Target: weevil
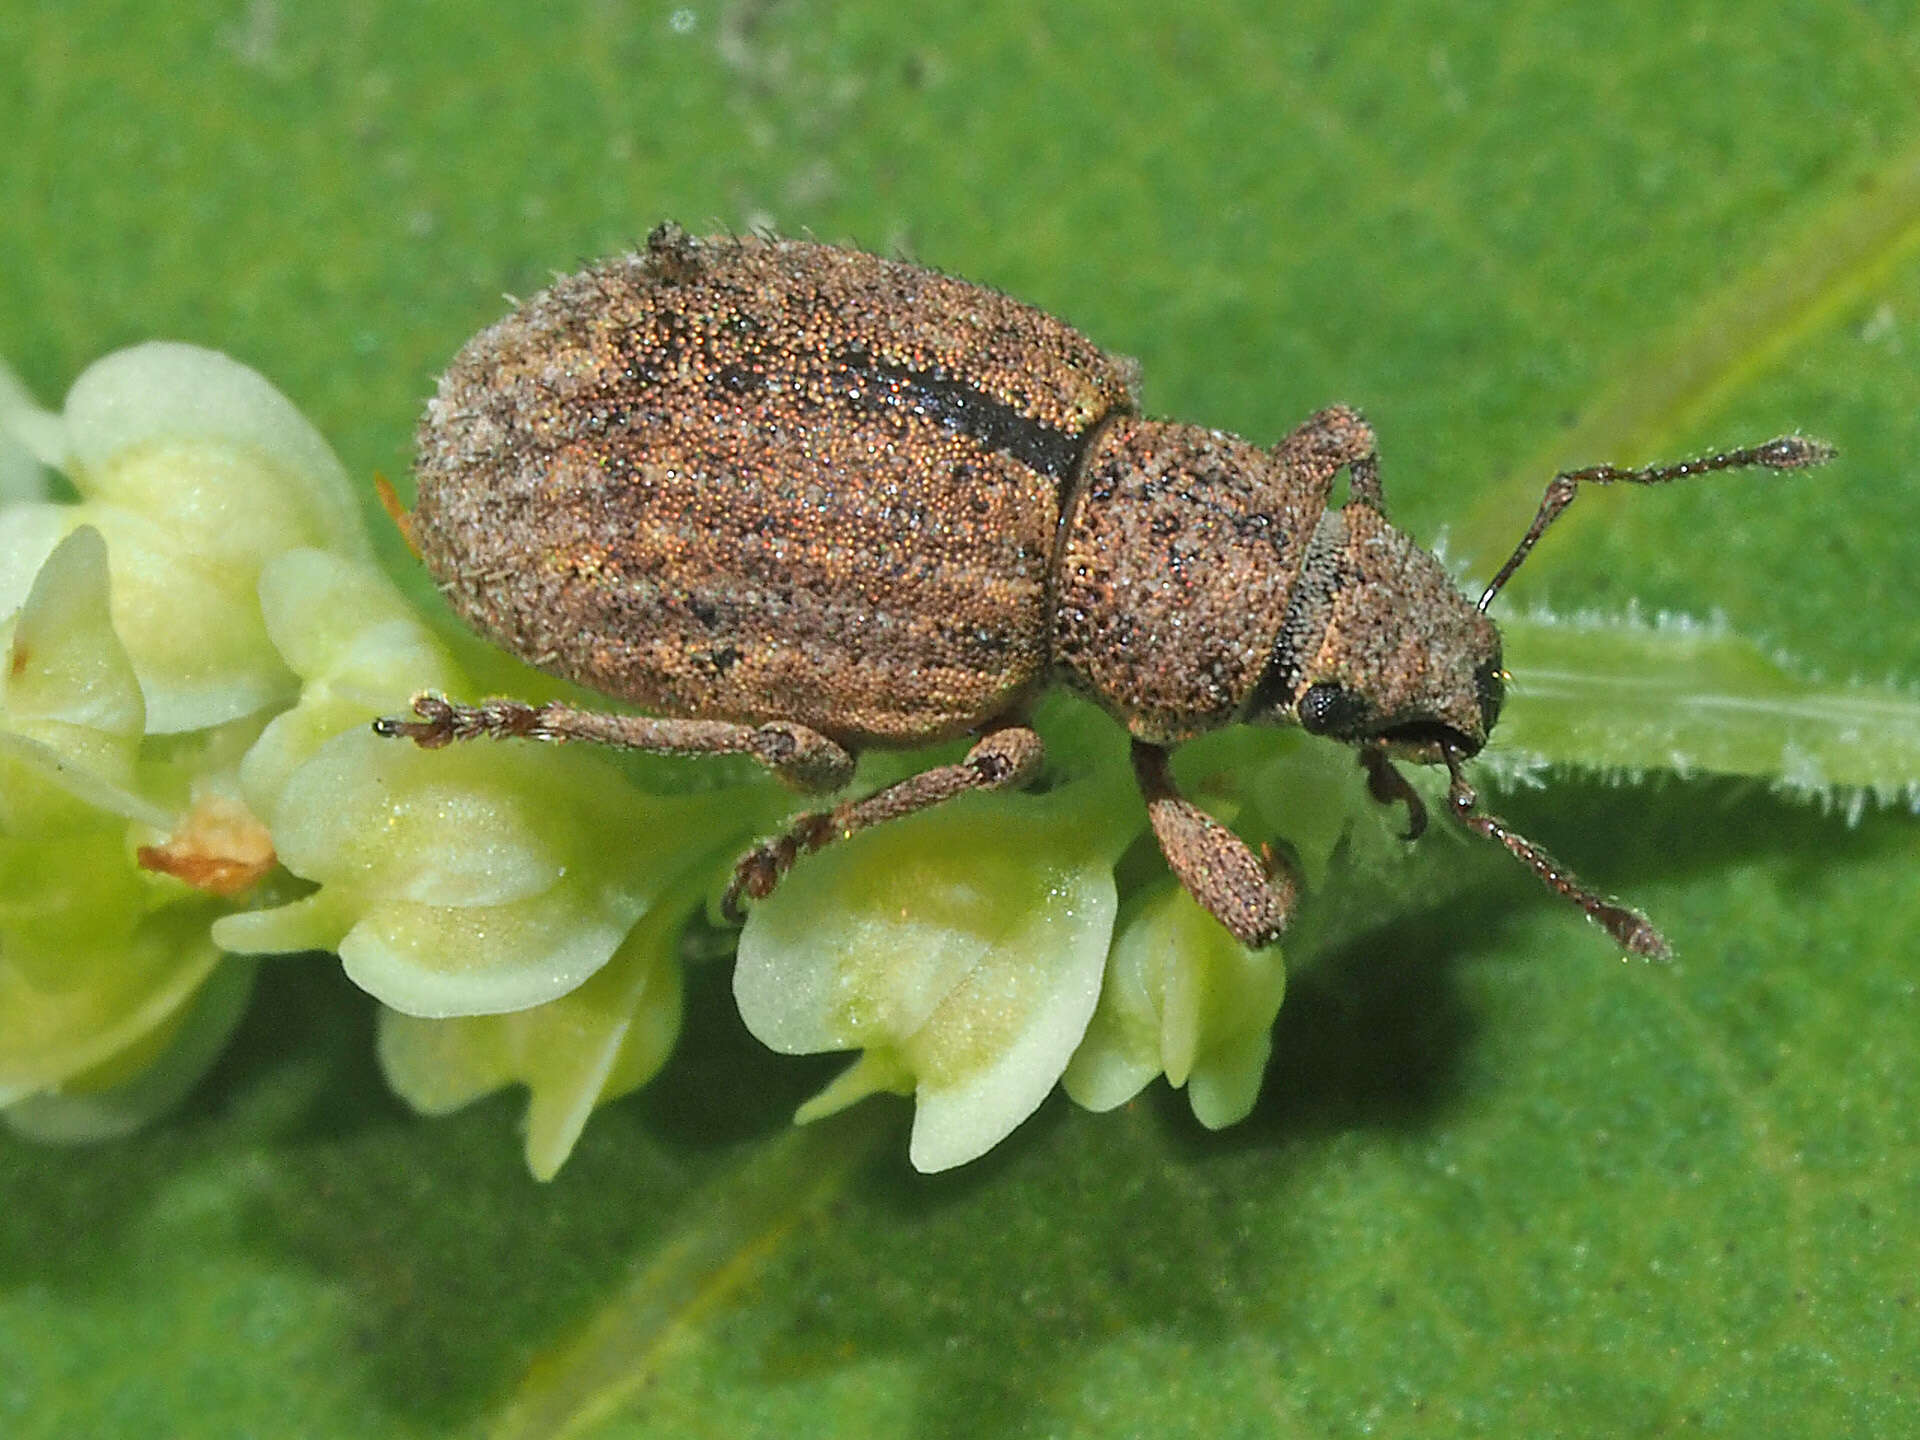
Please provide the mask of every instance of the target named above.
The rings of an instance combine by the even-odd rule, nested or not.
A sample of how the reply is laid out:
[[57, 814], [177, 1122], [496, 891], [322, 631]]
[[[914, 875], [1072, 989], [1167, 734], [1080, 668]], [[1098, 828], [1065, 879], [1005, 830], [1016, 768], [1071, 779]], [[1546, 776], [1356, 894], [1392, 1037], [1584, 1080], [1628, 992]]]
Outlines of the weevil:
[[[737, 862], [724, 908], [766, 897], [803, 853], [958, 795], [1025, 785], [1042, 771], [1044, 744], [1026, 720], [1035, 697], [1057, 683], [1093, 699], [1125, 727], [1152, 829], [1171, 869], [1196, 900], [1247, 947], [1269, 945], [1284, 929], [1300, 888], [1287, 862], [1260, 854], [1178, 791], [1167, 763], [1172, 746], [1228, 724], [1290, 725], [1355, 747], [1376, 800], [1406, 805], [1411, 839], [1427, 817], [1395, 761], [1447, 767], [1449, 808], [1466, 828], [1499, 843], [1631, 952], [1658, 957], [1668, 947], [1644, 915], [1599, 895], [1479, 803], [1463, 771], [1499, 719], [1507, 678], [1488, 605], [1583, 483], [1657, 484], [1706, 471], [1816, 465], [1833, 452], [1799, 435], [1646, 470], [1595, 466], [1555, 476], [1528, 531], [1476, 603], [1461, 593], [1439, 561], [1387, 522], [1374, 432], [1352, 407], [1324, 408], [1268, 450], [1227, 433], [1139, 414], [1131, 363], [1105, 353], [1061, 321], [994, 291], [912, 264], [809, 241], [696, 237], [664, 224], [636, 252], [564, 278], [467, 343], [441, 380], [419, 427], [414, 545], [456, 613], [513, 655], [649, 713], [416, 696], [413, 718], [380, 718], [375, 731], [433, 747], [477, 736], [589, 741], [671, 755], [746, 754], [801, 792], [826, 795], [849, 786], [859, 751], [973, 737], [963, 759], [800, 817]], [[1342, 469], [1349, 498], [1328, 508]]]

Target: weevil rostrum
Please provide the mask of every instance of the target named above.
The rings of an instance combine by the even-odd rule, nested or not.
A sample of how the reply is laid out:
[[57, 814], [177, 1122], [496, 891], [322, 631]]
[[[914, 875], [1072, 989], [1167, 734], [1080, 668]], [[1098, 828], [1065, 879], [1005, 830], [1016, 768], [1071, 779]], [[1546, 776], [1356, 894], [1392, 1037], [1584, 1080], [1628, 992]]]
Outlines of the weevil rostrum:
[[[1667, 944], [1642, 914], [1600, 896], [1478, 803], [1463, 770], [1498, 721], [1506, 678], [1489, 603], [1582, 483], [1659, 483], [1710, 470], [1815, 465], [1832, 451], [1802, 436], [1639, 471], [1600, 466], [1556, 475], [1529, 530], [1477, 602], [1461, 594], [1439, 561], [1386, 521], [1374, 432], [1351, 407], [1322, 409], [1269, 450], [1220, 431], [1141, 416], [1129, 366], [1051, 316], [994, 291], [919, 266], [809, 241], [696, 237], [664, 224], [639, 251], [564, 278], [467, 343], [442, 379], [419, 427], [414, 545], [456, 612], [513, 655], [650, 713], [417, 696], [414, 719], [381, 718], [375, 730], [432, 747], [476, 736], [589, 741], [673, 755], [745, 753], [800, 791], [824, 795], [849, 785], [858, 751], [975, 737], [963, 759], [801, 817], [738, 861], [725, 903], [767, 896], [802, 853], [969, 791], [1022, 786], [1041, 772], [1044, 745], [1025, 717], [1040, 691], [1061, 683], [1091, 698], [1125, 726], [1154, 834], [1180, 883], [1244, 945], [1268, 945], [1284, 930], [1299, 887], [1286, 862], [1262, 855], [1176, 790], [1169, 748], [1228, 724], [1288, 725], [1356, 747], [1374, 798], [1407, 806], [1410, 836], [1424, 828], [1422, 803], [1393, 762], [1446, 765], [1456, 819], [1504, 848], [1635, 954], [1664, 955]], [[1350, 498], [1327, 508], [1342, 468]]]

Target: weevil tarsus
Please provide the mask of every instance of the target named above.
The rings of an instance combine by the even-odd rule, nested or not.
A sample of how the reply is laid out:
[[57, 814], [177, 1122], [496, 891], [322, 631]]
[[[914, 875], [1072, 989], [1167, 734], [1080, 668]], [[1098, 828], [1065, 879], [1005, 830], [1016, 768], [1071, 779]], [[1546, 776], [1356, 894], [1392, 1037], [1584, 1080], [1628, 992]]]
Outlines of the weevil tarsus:
[[1392, 763], [1382, 747], [1374, 745], [1361, 747], [1358, 753], [1360, 762], [1367, 775], [1370, 798], [1382, 805], [1401, 804], [1406, 808], [1408, 827], [1402, 838], [1409, 842], [1418, 840], [1427, 829], [1428, 817], [1424, 801], [1408, 780]]

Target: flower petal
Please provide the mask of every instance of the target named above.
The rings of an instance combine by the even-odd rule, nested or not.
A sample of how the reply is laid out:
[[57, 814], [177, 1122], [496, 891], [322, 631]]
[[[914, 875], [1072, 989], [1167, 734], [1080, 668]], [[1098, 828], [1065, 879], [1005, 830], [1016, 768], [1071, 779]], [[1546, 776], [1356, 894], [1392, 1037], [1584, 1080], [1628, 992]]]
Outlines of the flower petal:
[[124, 778], [131, 766], [132, 752], [144, 730], [144, 705], [136, 678], [111, 620], [107, 549], [97, 529], [82, 526], [59, 543], [43, 563], [15, 620], [0, 686], [6, 726], [75, 755], [75, 744], [92, 759], [104, 740], [114, 748], [113, 778]]
[[0, 615], [15, 607], [24, 581], [61, 535], [86, 523], [98, 527], [113, 558], [113, 623], [141, 680], [149, 733], [174, 733], [218, 725], [292, 696], [295, 683], [266, 637], [255, 586], [263, 562], [292, 546], [317, 545], [362, 559], [371, 553], [344, 471], [316, 431], [266, 379], [230, 358], [193, 346], [156, 342], [109, 355], [76, 380], [57, 428], [40, 423], [48, 417], [23, 403], [0, 403], [0, 425], [67, 471], [82, 499], [77, 504], [17, 503], [0, 514]]
[[[918, 1101], [910, 1157], [923, 1170], [945, 1169], [985, 1153], [1039, 1106], [1078, 1043], [1097, 998], [1116, 902], [1111, 866], [1137, 824], [1084, 783], [1044, 796], [972, 796], [854, 837], [812, 858], [752, 915], [741, 940], [734, 992], [747, 1027], [766, 1044], [787, 1053], [864, 1047], [890, 1055], [885, 1084], [911, 1073]], [[856, 1098], [845, 1084], [835, 1094]]]
[[1243, 1118], [1255, 1100], [1271, 1043], [1270, 1030], [1284, 994], [1285, 968], [1277, 946], [1254, 952], [1239, 944], [1181, 888], [1170, 884], [1148, 898], [1126, 923], [1114, 944], [1098, 1010], [1062, 1081], [1070, 1096], [1086, 1109], [1106, 1110], [1128, 1101], [1157, 1074], [1165, 1073], [1171, 1085], [1188, 1087], [1189, 1102], [1201, 1122], [1215, 1129]]
[[[83, 496], [165, 518], [204, 555], [261, 558], [304, 542], [362, 557], [371, 553], [347, 474], [323, 437], [291, 401], [255, 370], [220, 352], [179, 342], [153, 341], [114, 352], [91, 365], [74, 382], [63, 406], [72, 477]], [[183, 497], [173, 489], [178, 475], [196, 475], [193, 494]]]
[[180, 1015], [220, 960], [218, 950], [207, 938], [208, 911], [197, 903], [170, 906], [129, 925], [120, 906], [100, 917], [105, 923], [89, 931], [80, 920], [63, 928], [56, 952], [28, 954], [20, 928], [6, 925], [9, 947], [0, 965], [0, 1095], [51, 1089], [111, 1061]]
[[250, 962], [229, 959], [218, 967], [170, 1022], [154, 1031], [150, 1043], [139, 1044], [95, 1070], [72, 1076], [59, 1090], [34, 1093], [0, 1110], [0, 1118], [19, 1136], [45, 1143], [89, 1143], [124, 1137], [178, 1104], [215, 1062], [240, 1019], [251, 993], [255, 966]]
[[429, 1114], [447, 1113], [508, 1084], [523, 1083], [529, 1088], [526, 1146], [527, 1166], [538, 1180], [552, 1179], [571, 1151], [594, 1108], [644, 1085], [663, 1065], [678, 1034], [681, 1011], [680, 968], [673, 949], [692, 905], [684, 903], [657, 907], [631, 931], [610, 962], [577, 989], [548, 1003], [508, 1014], [425, 1019], [386, 1009], [380, 1015], [379, 1055], [390, 1085], [415, 1108]]

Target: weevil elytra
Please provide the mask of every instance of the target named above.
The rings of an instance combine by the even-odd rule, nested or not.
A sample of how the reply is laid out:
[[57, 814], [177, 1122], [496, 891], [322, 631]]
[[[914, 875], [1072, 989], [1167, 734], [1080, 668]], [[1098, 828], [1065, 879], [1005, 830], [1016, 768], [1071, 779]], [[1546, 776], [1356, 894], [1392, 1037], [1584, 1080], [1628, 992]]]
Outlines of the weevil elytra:
[[[1581, 483], [1660, 483], [1707, 470], [1815, 465], [1832, 451], [1800, 436], [1643, 471], [1600, 466], [1555, 476], [1528, 532], [1477, 603], [1462, 595], [1439, 562], [1386, 521], [1374, 432], [1350, 407], [1323, 409], [1273, 447], [1137, 413], [1128, 363], [1106, 354], [1062, 322], [989, 289], [847, 248], [755, 238], [698, 239], [668, 224], [635, 252], [565, 278], [468, 342], [442, 380], [420, 426], [414, 544], [454, 609], [487, 637], [534, 665], [650, 711], [646, 716], [496, 700], [470, 706], [423, 694], [412, 719], [382, 718], [374, 729], [432, 747], [475, 736], [591, 741], [667, 754], [748, 754], [799, 790], [825, 795], [850, 783], [857, 751], [976, 736], [964, 758], [800, 819], [740, 859], [726, 901], [765, 897], [803, 852], [965, 792], [1023, 785], [1041, 770], [1044, 746], [1025, 718], [1039, 691], [1060, 682], [1092, 698], [1127, 728], [1151, 824], [1170, 867], [1197, 900], [1247, 946], [1274, 941], [1295, 903], [1296, 879], [1177, 792], [1167, 764], [1170, 746], [1231, 723], [1290, 725], [1355, 746], [1377, 800], [1406, 804], [1413, 835], [1426, 817], [1394, 761], [1446, 765], [1456, 818], [1504, 847], [1634, 953], [1664, 955], [1666, 942], [1642, 915], [1598, 895], [1478, 803], [1461, 767], [1484, 746], [1505, 698], [1500, 641], [1486, 608]], [[1350, 498], [1327, 508], [1342, 468]]]

